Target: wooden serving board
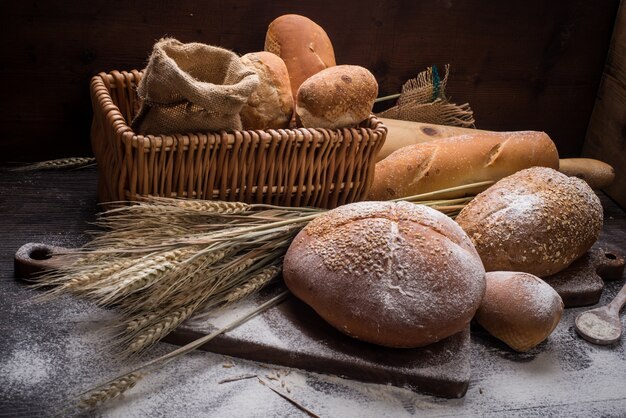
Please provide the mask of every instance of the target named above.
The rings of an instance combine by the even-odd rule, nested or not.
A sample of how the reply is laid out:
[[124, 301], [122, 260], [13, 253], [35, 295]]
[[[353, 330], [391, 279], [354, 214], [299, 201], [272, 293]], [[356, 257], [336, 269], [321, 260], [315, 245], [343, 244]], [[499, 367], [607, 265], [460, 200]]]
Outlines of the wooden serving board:
[[[470, 380], [470, 340], [469, 327], [460, 333], [427, 347], [414, 349], [394, 349], [358, 341], [341, 333], [329, 325], [308, 306], [292, 295], [287, 300], [229, 332], [217, 337], [201, 348], [205, 350], [261, 362], [336, 375], [362, 381], [399, 386], [445, 398], [459, 398], [465, 395]], [[182, 345], [208, 334], [238, 315], [242, 316], [273, 295], [284, 289], [283, 285], [278, 285], [271, 289], [263, 292], [247, 306], [240, 307], [200, 323], [187, 321], [167, 337], [165, 341]]]
[[604, 280], [617, 280], [621, 279], [624, 271], [625, 261], [624, 253], [620, 250], [603, 244], [597, 244], [584, 255], [575, 261], [566, 269], [554, 275], [542, 278], [558, 292], [562, 299], [566, 308], [593, 305], [599, 302], [604, 286]]

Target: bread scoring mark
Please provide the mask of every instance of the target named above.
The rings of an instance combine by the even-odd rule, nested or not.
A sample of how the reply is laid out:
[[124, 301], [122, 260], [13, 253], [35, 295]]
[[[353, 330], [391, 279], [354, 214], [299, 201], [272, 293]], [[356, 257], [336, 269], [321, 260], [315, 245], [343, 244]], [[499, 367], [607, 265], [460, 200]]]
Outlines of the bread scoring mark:
[[421, 181], [424, 177], [428, 177], [432, 166], [436, 158], [439, 148], [437, 147], [433, 147], [429, 155], [426, 159], [421, 160], [414, 171], [413, 180], [408, 184], [407, 188], [409, 190]]
[[487, 162], [484, 167], [488, 167], [494, 164], [497, 160], [504, 148], [506, 144], [511, 138], [510, 135], [507, 139], [502, 142], [500, 142], [493, 146], [490, 150], [487, 156]]

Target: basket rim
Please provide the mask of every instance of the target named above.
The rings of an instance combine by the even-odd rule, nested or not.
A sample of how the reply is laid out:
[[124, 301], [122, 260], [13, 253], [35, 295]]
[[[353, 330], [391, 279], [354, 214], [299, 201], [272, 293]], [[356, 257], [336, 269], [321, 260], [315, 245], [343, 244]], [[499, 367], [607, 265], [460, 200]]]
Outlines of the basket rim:
[[114, 102], [108, 86], [115, 84], [116, 80], [125, 80], [132, 82], [144, 72], [139, 70], [123, 71], [114, 70], [109, 72], [101, 72], [92, 77], [90, 85], [91, 94], [98, 106], [110, 118], [115, 119], [115, 125], [114, 130], [118, 136], [128, 138], [132, 137], [132, 141], [135, 146], [140, 142], [145, 146], [160, 146], [187, 140], [192, 141], [194, 137], [213, 136], [220, 138], [227, 136], [229, 145], [234, 141], [235, 133], [246, 133], [250, 135], [257, 135], [263, 137], [278, 135], [286, 139], [296, 138], [308, 135], [321, 135], [327, 138], [333, 135], [344, 133], [346, 130], [357, 134], [357, 138], [362, 136], [358, 134], [363, 130], [384, 138], [387, 132], [387, 128], [379, 118], [373, 114], [356, 126], [336, 129], [318, 128], [307, 128], [303, 127], [295, 128], [254, 130], [206, 131], [166, 134], [139, 134], [134, 131], [118, 107]]

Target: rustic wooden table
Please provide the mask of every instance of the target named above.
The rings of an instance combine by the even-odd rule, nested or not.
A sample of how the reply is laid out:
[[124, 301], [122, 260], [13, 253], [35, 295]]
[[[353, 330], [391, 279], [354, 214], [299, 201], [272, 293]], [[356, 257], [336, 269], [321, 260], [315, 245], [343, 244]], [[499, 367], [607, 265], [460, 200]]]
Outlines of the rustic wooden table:
[[[322, 416], [604, 416], [626, 416], [626, 346], [624, 339], [610, 347], [593, 346], [579, 338], [572, 327], [575, 316], [586, 308], [567, 309], [557, 329], [547, 341], [526, 354], [516, 354], [478, 329], [472, 331], [472, 376], [467, 394], [463, 399], [441, 399], [389, 386], [363, 383], [299, 370], [291, 370], [206, 352], [193, 352], [149, 375], [135, 388], [97, 413], [102, 416], [307, 416], [304, 412], [271, 391], [256, 379], [226, 380], [247, 375], [260, 375], [273, 384], [287, 389], [296, 401]], [[76, 171], [19, 173], [2, 171], [0, 178], [0, 333], [0, 416], [40, 416], [77, 414], [75, 410], [64, 408], [71, 404], [72, 396], [139, 363], [140, 359], [124, 362], [115, 360], [108, 335], [101, 332], [102, 323], [113, 313], [96, 308], [85, 302], [68, 297], [43, 304], [29, 303], [38, 292], [15, 280], [13, 273], [13, 257], [16, 250], [27, 241], [77, 247], [87, 239], [84, 233], [97, 211], [96, 192], [97, 170], [90, 168]], [[626, 251], [626, 213], [601, 194], [605, 212], [605, 225], [601, 240]], [[623, 285], [623, 281], [608, 282], [600, 303], [607, 303]], [[155, 356], [169, 351], [174, 347], [161, 342], [148, 356]], [[626, 323], [626, 315], [622, 314], [622, 323]]]

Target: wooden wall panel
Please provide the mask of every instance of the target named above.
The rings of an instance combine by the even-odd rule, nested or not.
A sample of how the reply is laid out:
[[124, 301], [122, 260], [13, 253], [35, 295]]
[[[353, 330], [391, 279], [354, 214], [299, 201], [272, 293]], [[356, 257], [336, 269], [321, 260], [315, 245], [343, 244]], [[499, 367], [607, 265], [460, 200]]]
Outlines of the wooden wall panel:
[[622, 3], [620, 7], [606, 65], [584, 144], [583, 155], [602, 160], [612, 165], [616, 171], [616, 179], [606, 192], [624, 208], [626, 208], [626, 4]]
[[266, 27], [273, 18], [285, 13], [300, 13], [310, 17], [325, 27], [334, 43], [339, 63], [359, 64], [371, 69], [379, 81], [381, 95], [397, 92], [402, 84], [427, 66], [451, 64], [452, 71], [447, 93], [455, 102], [470, 102], [474, 110], [478, 128], [499, 130], [543, 129], [553, 137], [563, 157], [579, 155], [601, 75], [619, 1], [524, 0], [498, 1], [445, 0], [340, 2], [336, 0], [295, 1], [191, 1], [82, 1], [2, 1], [0, 7], [2, 100], [0, 106], [0, 161], [36, 160], [89, 153], [89, 127], [91, 116], [88, 88], [90, 76], [102, 71], [142, 68], [155, 40], [163, 36], [173, 36], [185, 42], [196, 41], [219, 45], [244, 53], [262, 48]]

